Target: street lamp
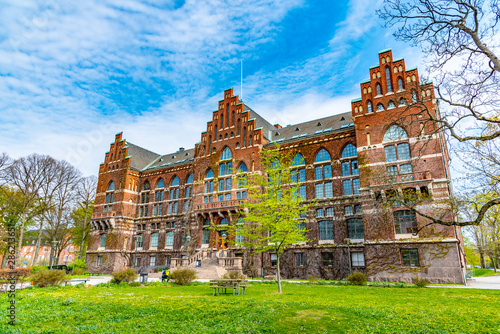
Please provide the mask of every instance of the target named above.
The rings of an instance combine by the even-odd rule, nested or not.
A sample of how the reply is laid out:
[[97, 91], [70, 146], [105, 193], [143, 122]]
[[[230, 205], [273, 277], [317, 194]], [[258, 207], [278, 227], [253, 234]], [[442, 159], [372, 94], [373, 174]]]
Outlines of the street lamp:
[[134, 271], [136, 267], [137, 257], [137, 253], [138, 243], [142, 243], [143, 239], [143, 238], [142, 234], [140, 234], [136, 236], [136, 244], [134, 260]]
[[186, 236], [186, 255], [188, 259], [189, 257], [189, 243], [191, 238], [188, 234], [188, 236]]

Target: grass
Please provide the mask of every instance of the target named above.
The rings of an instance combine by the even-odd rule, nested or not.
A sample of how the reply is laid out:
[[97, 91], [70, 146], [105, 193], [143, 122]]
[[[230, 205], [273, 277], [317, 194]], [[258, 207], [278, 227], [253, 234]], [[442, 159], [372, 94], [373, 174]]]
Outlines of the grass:
[[[283, 283], [283, 294], [277, 294], [277, 284], [250, 283], [244, 296], [221, 295], [213, 297], [209, 285], [199, 283], [195, 285], [178, 287], [169, 283], [152, 283], [142, 287], [114, 286], [110, 284], [88, 288], [80, 286], [70, 287], [31, 288], [17, 292], [17, 326], [10, 327], [5, 316], [0, 321], [0, 333], [230, 333], [487, 333], [500, 333], [498, 318], [500, 291], [494, 290], [418, 288], [392, 288]], [[7, 297], [4, 293], [0, 298], [1, 305], [7, 305]]]
[[499, 275], [500, 273], [498, 272], [495, 273], [494, 270], [486, 269], [475, 269], [477, 268], [473, 269], [476, 277], [486, 276], [490, 276]]

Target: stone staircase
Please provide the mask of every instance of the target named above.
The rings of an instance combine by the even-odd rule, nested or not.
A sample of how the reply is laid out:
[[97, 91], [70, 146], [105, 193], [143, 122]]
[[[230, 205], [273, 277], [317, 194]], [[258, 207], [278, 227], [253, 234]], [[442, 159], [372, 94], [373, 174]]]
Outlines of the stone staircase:
[[[174, 263], [173, 267], [175, 268], [178, 264], [180, 268], [189, 268], [196, 271], [198, 279], [218, 279], [227, 273], [228, 270], [239, 270], [241, 273], [242, 265], [242, 259], [238, 257], [230, 257], [230, 252], [226, 251], [211, 251], [203, 250], [187, 258], [179, 259], [172, 259]], [[196, 267], [197, 260], [201, 261], [201, 267]]]

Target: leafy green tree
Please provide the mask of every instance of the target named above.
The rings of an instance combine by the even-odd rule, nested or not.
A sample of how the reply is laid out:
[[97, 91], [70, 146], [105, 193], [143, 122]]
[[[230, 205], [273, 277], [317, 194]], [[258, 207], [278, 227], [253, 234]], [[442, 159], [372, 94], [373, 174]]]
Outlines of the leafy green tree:
[[305, 226], [305, 216], [311, 204], [304, 201], [299, 192], [301, 184], [298, 180], [292, 165], [292, 152], [286, 152], [278, 146], [270, 149], [263, 149], [260, 158], [264, 173], [252, 173], [240, 176], [239, 184], [248, 182], [248, 199], [240, 213], [244, 223], [240, 225], [234, 225], [230, 226], [242, 241], [235, 244], [251, 249], [256, 253], [269, 252], [275, 253], [277, 257], [277, 269], [278, 293], [282, 292], [280, 272], [281, 268], [280, 257], [290, 246], [302, 242], [307, 242]]

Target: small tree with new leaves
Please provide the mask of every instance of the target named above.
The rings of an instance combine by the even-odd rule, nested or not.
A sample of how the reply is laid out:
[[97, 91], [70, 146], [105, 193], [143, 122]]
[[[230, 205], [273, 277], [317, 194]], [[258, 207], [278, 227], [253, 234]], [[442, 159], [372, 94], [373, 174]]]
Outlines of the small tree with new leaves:
[[270, 251], [277, 255], [277, 276], [279, 293], [282, 293], [280, 272], [281, 268], [280, 257], [289, 247], [295, 244], [307, 241], [305, 226], [305, 216], [311, 204], [305, 203], [299, 192], [301, 184], [293, 167], [292, 152], [286, 152], [277, 147], [262, 150], [260, 158], [263, 172], [239, 176], [239, 184], [247, 183], [249, 199], [244, 204], [244, 208], [240, 213], [244, 224], [230, 227], [236, 230], [236, 234], [243, 238], [243, 242], [237, 242], [237, 246], [242, 246], [259, 253]]

